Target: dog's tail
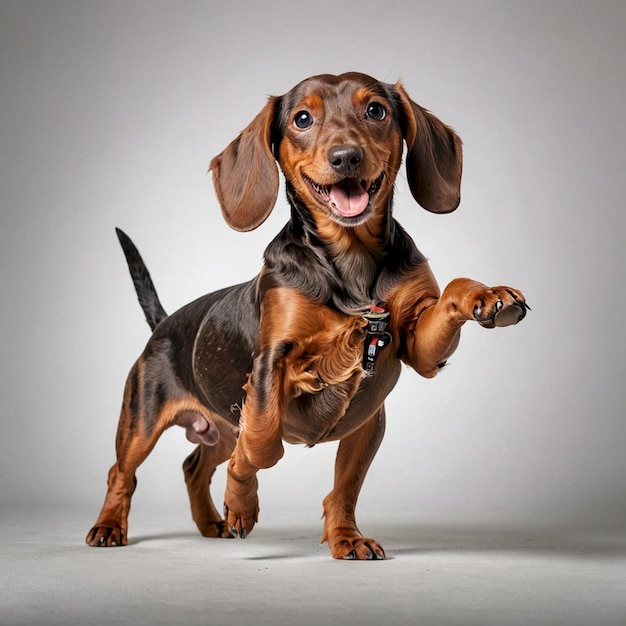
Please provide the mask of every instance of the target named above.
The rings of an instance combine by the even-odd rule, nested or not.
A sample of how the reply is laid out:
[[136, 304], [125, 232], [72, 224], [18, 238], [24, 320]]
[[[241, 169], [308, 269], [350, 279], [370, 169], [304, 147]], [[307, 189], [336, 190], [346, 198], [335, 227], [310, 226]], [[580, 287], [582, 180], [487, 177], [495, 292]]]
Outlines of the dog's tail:
[[138, 250], [130, 238], [120, 229], [116, 228], [117, 236], [124, 252], [137, 295], [140, 304], [144, 312], [148, 324], [153, 331], [159, 323], [168, 317], [160, 302], [154, 285], [147, 268]]

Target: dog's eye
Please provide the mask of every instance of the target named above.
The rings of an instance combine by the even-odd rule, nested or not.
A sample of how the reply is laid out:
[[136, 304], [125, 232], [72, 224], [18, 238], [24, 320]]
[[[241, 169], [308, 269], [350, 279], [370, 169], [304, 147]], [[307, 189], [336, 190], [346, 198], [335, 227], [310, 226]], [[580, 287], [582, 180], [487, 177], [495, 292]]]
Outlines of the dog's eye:
[[381, 103], [373, 101], [369, 103], [366, 110], [366, 113], [369, 118], [374, 120], [381, 121], [385, 118], [387, 113], [385, 107]]
[[298, 112], [297, 112], [294, 118], [294, 123], [297, 128], [301, 129], [305, 129], [309, 127], [313, 124], [313, 116], [307, 111], [303, 110]]

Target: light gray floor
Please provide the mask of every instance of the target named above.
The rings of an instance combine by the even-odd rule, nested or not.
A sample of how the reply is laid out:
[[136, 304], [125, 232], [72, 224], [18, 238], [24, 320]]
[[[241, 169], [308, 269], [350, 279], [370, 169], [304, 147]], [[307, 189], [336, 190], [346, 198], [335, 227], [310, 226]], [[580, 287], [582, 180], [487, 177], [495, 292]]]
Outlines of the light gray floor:
[[588, 528], [493, 528], [405, 521], [399, 525], [390, 521], [360, 520], [387, 549], [387, 562], [340, 562], [331, 560], [326, 546], [319, 546], [321, 523], [314, 517], [279, 526], [261, 523], [247, 540], [208, 540], [198, 536], [185, 511], [154, 512], [140, 511], [131, 516], [131, 545], [125, 548], [93, 549], [82, 543], [93, 515], [74, 511], [1, 514], [0, 619], [1, 625], [73, 625], [164, 624], [245, 625], [371, 624], [478, 625], [626, 625], [626, 532]]

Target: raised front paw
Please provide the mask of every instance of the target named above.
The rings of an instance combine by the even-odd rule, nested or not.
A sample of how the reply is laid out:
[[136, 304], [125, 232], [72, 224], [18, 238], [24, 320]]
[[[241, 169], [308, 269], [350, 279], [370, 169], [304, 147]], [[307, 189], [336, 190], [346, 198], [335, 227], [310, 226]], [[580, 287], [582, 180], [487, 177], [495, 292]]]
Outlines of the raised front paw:
[[485, 328], [503, 327], [516, 324], [523, 319], [530, 308], [526, 303], [523, 293], [510, 287], [500, 286], [491, 288], [485, 287], [477, 290], [470, 294], [470, 304], [473, 319]]

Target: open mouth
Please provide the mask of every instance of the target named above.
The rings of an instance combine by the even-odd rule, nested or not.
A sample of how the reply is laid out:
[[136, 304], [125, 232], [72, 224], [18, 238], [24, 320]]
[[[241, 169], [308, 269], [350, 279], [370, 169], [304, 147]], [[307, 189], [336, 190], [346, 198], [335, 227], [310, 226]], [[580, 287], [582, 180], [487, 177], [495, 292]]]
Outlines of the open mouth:
[[335, 213], [344, 218], [354, 218], [363, 214], [368, 207], [372, 196], [379, 190], [384, 175], [384, 171], [374, 180], [361, 180], [354, 178], [346, 178], [332, 185], [321, 185], [303, 174], [304, 179], [320, 202], [326, 205]]

